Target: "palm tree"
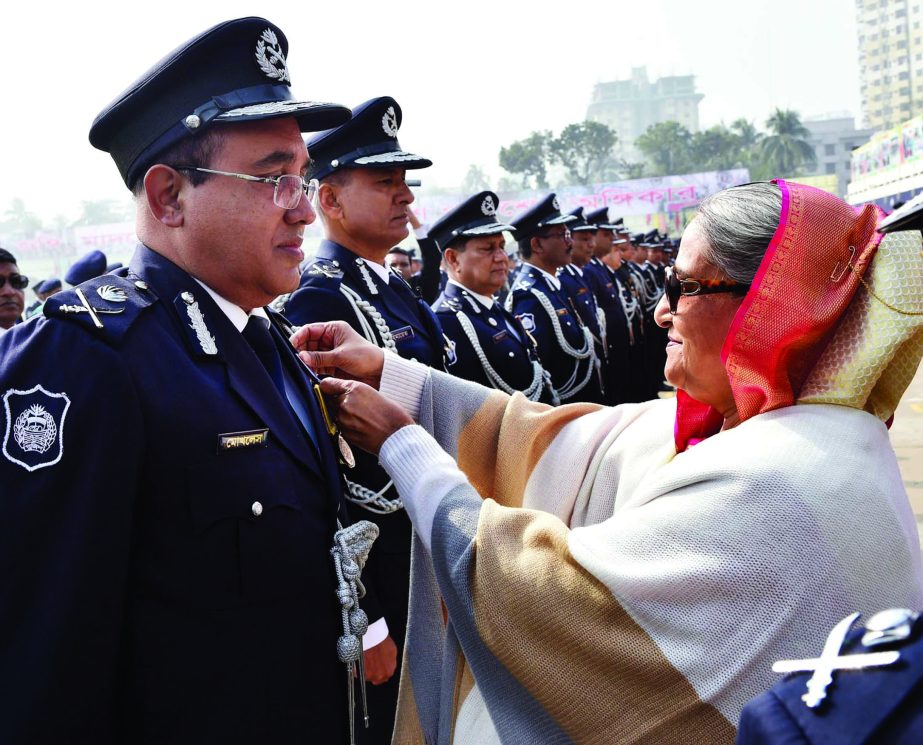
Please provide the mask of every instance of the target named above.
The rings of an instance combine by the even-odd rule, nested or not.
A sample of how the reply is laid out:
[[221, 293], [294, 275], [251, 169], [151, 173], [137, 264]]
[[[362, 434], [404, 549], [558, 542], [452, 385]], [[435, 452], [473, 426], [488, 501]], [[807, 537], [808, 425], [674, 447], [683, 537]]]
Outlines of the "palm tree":
[[805, 138], [811, 134], [800, 120], [798, 113], [792, 110], [777, 109], [767, 120], [766, 125], [770, 133], [763, 138], [759, 146], [761, 158], [773, 169], [775, 176], [782, 177], [793, 175], [798, 168], [803, 165], [813, 166], [816, 162], [816, 155], [813, 147]]

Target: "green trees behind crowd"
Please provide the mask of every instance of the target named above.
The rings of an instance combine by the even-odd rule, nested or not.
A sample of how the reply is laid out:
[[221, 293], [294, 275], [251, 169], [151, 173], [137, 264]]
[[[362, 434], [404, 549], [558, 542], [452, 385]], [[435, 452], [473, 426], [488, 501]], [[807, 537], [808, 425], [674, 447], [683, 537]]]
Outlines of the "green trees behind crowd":
[[722, 124], [693, 134], [677, 121], [661, 122], [650, 127], [634, 143], [644, 157], [644, 162], [626, 162], [615, 157], [612, 150], [618, 141], [617, 133], [604, 124], [588, 121], [567, 125], [557, 137], [549, 130], [535, 131], [525, 138], [500, 149], [499, 162], [503, 169], [519, 178], [519, 183], [502, 179], [501, 187], [549, 189], [549, 171], [557, 165], [564, 172], [562, 182], [585, 185], [607, 181], [747, 167], [754, 180], [797, 175], [800, 169], [813, 166], [816, 161], [814, 150], [807, 138], [810, 134], [796, 111], [776, 109], [765, 123], [766, 131], [760, 132], [752, 121], [741, 118], [726, 126]]

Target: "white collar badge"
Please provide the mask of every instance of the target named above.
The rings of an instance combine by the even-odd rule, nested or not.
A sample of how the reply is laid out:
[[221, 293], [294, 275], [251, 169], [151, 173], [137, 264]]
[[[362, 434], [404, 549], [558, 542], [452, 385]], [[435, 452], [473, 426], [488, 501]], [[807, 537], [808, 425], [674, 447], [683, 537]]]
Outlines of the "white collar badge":
[[256, 47], [255, 57], [260, 68], [269, 78], [283, 82], [291, 82], [287, 65], [283, 52], [276, 35], [271, 29], [267, 28], [262, 33]]
[[396, 138], [398, 133], [398, 128], [396, 114], [393, 106], [389, 106], [382, 118], [382, 126], [385, 133], [392, 138]]

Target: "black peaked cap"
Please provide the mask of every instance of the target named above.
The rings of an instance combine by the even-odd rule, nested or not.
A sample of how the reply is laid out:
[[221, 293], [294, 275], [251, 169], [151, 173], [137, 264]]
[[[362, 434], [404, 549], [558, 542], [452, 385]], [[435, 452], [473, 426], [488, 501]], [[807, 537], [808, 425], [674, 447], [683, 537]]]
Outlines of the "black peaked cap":
[[402, 119], [402, 111], [395, 99], [385, 96], [369, 100], [353, 109], [351, 118], [340, 126], [319, 133], [306, 140], [311, 161], [310, 174], [312, 178], [322, 179], [339, 170], [346, 168], [387, 168], [422, 169], [433, 165], [431, 160], [402, 150], [397, 138]]
[[551, 193], [514, 219], [512, 223], [515, 230], [515, 236], [517, 240], [523, 240], [531, 237], [541, 232], [548, 226], [571, 223], [577, 218], [571, 214], [561, 214], [559, 201], [555, 193]]
[[284, 117], [295, 117], [302, 131], [315, 131], [339, 125], [350, 117], [349, 108], [336, 104], [294, 100], [290, 88], [290, 74], [287, 66], [288, 40], [279, 28], [263, 18], [248, 17], [223, 22], [184, 43], [152, 67], [104, 109], [93, 122], [89, 135], [91, 145], [112, 155], [126, 185], [130, 187], [155, 162], [158, 154], [185, 138], [199, 135], [216, 123], [232, 123]]
[[514, 232], [514, 226], [501, 223], [497, 220], [496, 211], [499, 204], [499, 197], [491, 191], [482, 191], [470, 197], [436, 221], [428, 231], [428, 237], [434, 240], [439, 248], [444, 251], [456, 237], [491, 236], [505, 231]]

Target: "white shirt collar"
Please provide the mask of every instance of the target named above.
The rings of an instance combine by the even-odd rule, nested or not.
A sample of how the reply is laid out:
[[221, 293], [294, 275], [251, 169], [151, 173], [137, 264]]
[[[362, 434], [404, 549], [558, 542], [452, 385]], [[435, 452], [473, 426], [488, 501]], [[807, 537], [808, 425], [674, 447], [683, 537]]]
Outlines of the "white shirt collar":
[[215, 292], [209, 287], [199, 280], [193, 277], [198, 284], [203, 287], [215, 302], [220, 309], [239, 332], [243, 331], [251, 315], [260, 317], [270, 322], [264, 308], [260, 307], [254, 308], [249, 315], [243, 309], [227, 300]]
[[552, 287], [556, 290], [561, 290], [561, 283], [559, 279], [553, 275], [538, 267], [528, 262], [523, 262], [525, 266], [532, 268], [539, 272], [547, 278]]
[[448, 283], [452, 284], [464, 290], [475, 298], [488, 309], [492, 308], [495, 301], [492, 296], [485, 296], [477, 293], [453, 279], [449, 279]]
[[390, 269], [382, 264], [376, 263], [364, 258], [360, 257], [363, 262], [376, 272], [380, 279], [386, 284], [388, 283], [392, 273]]

